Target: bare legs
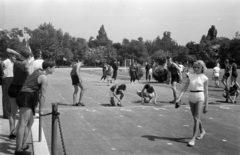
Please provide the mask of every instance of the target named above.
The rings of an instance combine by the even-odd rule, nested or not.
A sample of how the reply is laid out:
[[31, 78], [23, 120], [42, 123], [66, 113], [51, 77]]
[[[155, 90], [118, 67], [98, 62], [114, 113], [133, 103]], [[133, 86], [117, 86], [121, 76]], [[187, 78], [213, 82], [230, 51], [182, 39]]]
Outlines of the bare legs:
[[172, 84], [172, 87], [174, 100], [169, 103], [175, 103], [175, 102], [177, 99], [177, 91], [176, 86], [177, 82], [174, 81]]
[[76, 104], [76, 100], [78, 91], [78, 86], [77, 85], [73, 85], [74, 89], [73, 96], [73, 105]]
[[10, 136], [11, 134], [15, 129], [16, 114], [18, 109], [17, 103], [16, 102], [16, 98], [10, 98], [10, 102], [11, 112], [9, 119], [10, 131]]
[[80, 92], [79, 101], [78, 103], [82, 103], [82, 99], [85, 91], [85, 89], [82, 83], [78, 83], [78, 85], [73, 85], [74, 89], [73, 98], [73, 104], [74, 106], [77, 102], [77, 98], [78, 88], [79, 86], [81, 90]]
[[79, 103], [82, 103], [82, 99], [85, 91], [85, 88], [83, 84], [84, 83], [80, 83], [77, 85], [81, 88], [79, 100]]
[[[194, 120], [193, 134], [192, 138], [188, 144], [190, 146], [194, 146], [196, 138], [199, 139], [202, 139], [205, 133], [206, 133], [204, 129], [203, 128], [202, 123], [200, 119], [200, 118], [202, 111], [203, 105], [203, 101], [199, 101], [201, 102], [193, 103], [190, 102], [190, 106], [192, 115]], [[198, 132], [200, 129], [200, 136], [197, 138]]]
[[17, 134], [16, 147], [16, 151], [21, 151], [23, 146], [27, 145], [26, 144], [27, 139], [33, 123], [34, 122], [33, 118], [33, 114], [31, 109], [30, 108], [22, 107], [24, 108], [20, 108], [20, 115], [19, 126], [17, 130]]

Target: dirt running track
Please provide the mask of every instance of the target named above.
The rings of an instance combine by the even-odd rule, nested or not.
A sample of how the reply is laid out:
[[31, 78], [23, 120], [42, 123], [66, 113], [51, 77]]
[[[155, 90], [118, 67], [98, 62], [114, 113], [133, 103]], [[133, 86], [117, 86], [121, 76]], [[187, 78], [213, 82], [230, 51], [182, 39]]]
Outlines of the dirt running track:
[[[144, 84], [142, 82], [130, 85], [129, 80], [120, 77], [117, 83], [124, 83], [128, 86], [123, 103], [124, 107], [113, 107], [109, 106], [109, 101], [108, 92], [110, 87], [105, 83], [99, 83], [100, 75], [90, 71], [82, 71], [82, 77], [86, 88], [85, 95], [83, 100], [86, 105], [85, 107], [59, 106], [60, 117], [64, 141], [68, 155], [160, 155], [188, 155], [192, 154], [197, 155], [238, 155], [240, 152], [240, 111], [239, 104], [232, 105], [228, 104], [214, 102], [215, 99], [211, 99], [212, 102], [209, 107], [209, 113], [202, 115], [202, 122], [207, 133], [203, 140], [197, 140], [194, 147], [188, 147], [187, 143], [190, 139], [192, 135], [192, 131], [193, 121], [187, 101], [187, 94], [183, 96], [182, 102], [187, 104], [175, 109], [173, 104], [168, 103], [172, 98], [172, 92], [170, 88], [155, 85], [158, 93], [157, 106], [151, 105], [141, 105], [140, 100], [136, 94], [136, 90], [141, 90]], [[51, 103], [56, 102], [60, 102], [72, 104], [72, 98], [73, 88], [71, 84], [71, 80], [69, 74], [71, 69], [66, 68], [55, 70], [54, 74], [49, 76], [49, 84], [47, 92], [47, 98], [44, 110], [45, 113], [50, 112], [52, 107]], [[51, 149], [51, 116], [45, 116], [43, 119], [43, 127], [50, 151]], [[59, 135], [58, 140], [58, 154], [63, 155], [62, 146]]]

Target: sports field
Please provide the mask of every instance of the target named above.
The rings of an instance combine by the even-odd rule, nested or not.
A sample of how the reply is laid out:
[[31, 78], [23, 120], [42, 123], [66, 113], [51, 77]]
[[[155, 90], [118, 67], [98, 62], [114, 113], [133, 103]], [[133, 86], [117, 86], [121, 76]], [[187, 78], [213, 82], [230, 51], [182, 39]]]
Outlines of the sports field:
[[[192, 135], [192, 131], [193, 121], [187, 101], [187, 93], [183, 97], [182, 102], [186, 104], [177, 109], [175, 109], [173, 104], [168, 103], [172, 99], [172, 91], [169, 86], [155, 82], [151, 83], [156, 87], [158, 93], [157, 106], [151, 104], [141, 105], [140, 98], [136, 95], [136, 91], [141, 90], [145, 83], [145, 79], [143, 77], [138, 84], [130, 84], [129, 80], [128, 71], [122, 70], [119, 74], [117, 83], [125, 83], [127, 86], [126, 94], [123, 100], [123, 107], [111, 107], [109, 101], [108, 92], [110, 87], [105, 83], [99, 83], [102, 71], [100, 70], [82, 70], [82, 75], [86, 89], [84, 99], [85, 107], [63, 106], [59, 106], [60, 118], [66, 150], [68, 155], [74, 155], [78, 154], [87, 155], [148, 155], [155, 155], [159, 154], [166, 155], [178, 154], [182, 155], [189, 154], [209, 154], [224, 155], [228, 154], [235, 155], [239, 154], [240, 150], [240, 117], [239, 99], [237, 104], [224, 103], [224, 100], [221, 95], [223, 88], [214, 88], [214, 83], [210, 80], [209, 92], [212, 97], [208, 113], [202, 116], [202, 122], [207, 133], [203, 139], [196, 141], [195, 147], [188, 147], [187, 143], [190, 139]], [[53, 74], [49, 78], [49, 85], [47, 95], [46, 105], [43, 111], [46, 113], [51, 111], [51, 103], [56, 102], [60, 102], [72, 104], [72, 96], [73, 90], [69, 74], [71, 68], [57, 68]], [[43, 127], [50, 151], [51, 137], [51, 116], [45, 116], [43, 119]], [[58, 140], [58, 155], [63, 154], [59, 135]], [[183, 84], [177, 87], [182, 88]]]

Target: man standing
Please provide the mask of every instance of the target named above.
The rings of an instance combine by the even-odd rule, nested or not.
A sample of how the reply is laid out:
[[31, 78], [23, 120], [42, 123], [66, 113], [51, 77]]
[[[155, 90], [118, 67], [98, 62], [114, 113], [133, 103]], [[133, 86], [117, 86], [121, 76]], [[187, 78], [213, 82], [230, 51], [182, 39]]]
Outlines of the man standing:
[[181, 71], [180, 67], [175, 63], [171, 60], [173, 59], [169, 57], [167, 57], [167, 62], [168, 74], [168, 78], [167, 83], [168, 85], [171, 81], [172, 87], [173, 92], [174, 100], [169, 102], [170, 103], [175, 103], [176, 99], [177, 99], [177, 95], [176, 84], [180, 82], [180, 78], [179, 74]]
[[34, 121], [33, 117], [33, 113], [35, 108], [34, 103], [34, 96], [36, 92], [40, 90], [40, 107], [43, 107], [45, 103], [46, 97], [46, 92], [48, 84], [48, 80], [47, 75], [51, 74], [54, 72], [55, 66], [55, 62], [53, 61], [47, 60], [43, 62], [43, 69], [37, 70], [32, 73], [26, 80], [16, 99], [18, 105], [20, 109], [20, 113], [19, 126], [17, 130], [17, 135], [16, 146], [15, 155], [29, 155], [32, 153], [25, 151], [28, 147], [26, 144], [27, 139], [33, 123]]
[[3, 73], [2, 82], [2, 96], [3, 112], [3, 118], [8, 119], [10, 116], [10, 110], [11, 112], [10, 105], [10, 98], [8, 94], [8, 90], [11, 83], [12, 83], [13, 77], [13, 62], [15, 58], [13, 55], [9, 54], [8, 53], [8, 58], [2, 62]]
[[[80, 71], [82, 62], [77, 62], [79, 63], [74, 64], [70, 74], [72, 80], [72, 84], [74, 88], [73, 99], [73, 106], [85, 106], [85, 105], [82, 101], [83, 95], [85, 90], [82, 79], [80, 75]], [[80, 93], [79, 102], [76, 102], [77, 95], [78, 91], [78, 87], [80, 87], [81, 91]]]
[[150, 79], [149, 75], [149, 71], [151, 67], [151, 63], [150, 65], [147, 61], [146, 64], [145, 68], [146, 72], [146, 80], [147, 82], [150, 81], [149, 77]]
[[114, 84], [116, 81], [118, 70], [119, 67], [118, 64], [117, 60], [115, 59], [112, 66], [113, 70], [113, 75], [112, 78]]

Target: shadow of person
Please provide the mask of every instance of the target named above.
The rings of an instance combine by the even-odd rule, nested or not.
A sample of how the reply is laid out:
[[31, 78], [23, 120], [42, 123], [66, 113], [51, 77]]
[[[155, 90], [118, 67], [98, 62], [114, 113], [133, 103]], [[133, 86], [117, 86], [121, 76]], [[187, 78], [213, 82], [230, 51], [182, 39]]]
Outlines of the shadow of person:
[[163, 137], [151, 135], [145, 135], [141, 137], [146, 138], [151, 141], [155, 141], [156, 139], [159, 140], [165, 140], [177, 142], [182, 143], [187, 143], [189, 142], [184, 140], [189, 139], [191, 139], [191, 137], [187, 138], [179, 138], [167, 137]]

